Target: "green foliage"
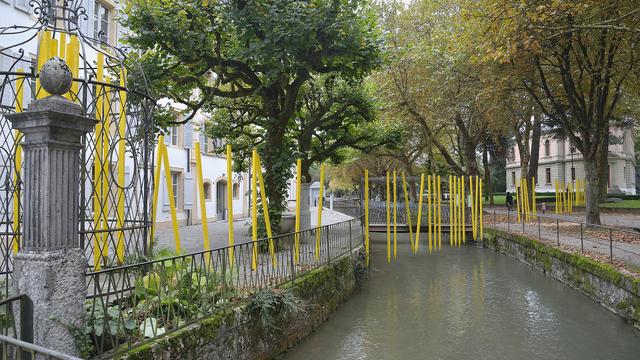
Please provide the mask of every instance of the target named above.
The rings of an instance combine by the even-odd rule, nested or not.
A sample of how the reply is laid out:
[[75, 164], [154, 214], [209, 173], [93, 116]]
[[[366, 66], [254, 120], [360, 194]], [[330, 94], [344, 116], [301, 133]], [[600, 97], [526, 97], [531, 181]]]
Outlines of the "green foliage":
[[265, 289], [259, 291], [250, 298], [247, 307], [248, 313], [259, 318], [263, 327], [267, 329], [279, 329], [276, 322], [276, 316], [284, 315], [285, 316], [301, 312], [303, 309], [300, 301], [291, 291], [283, 289]]

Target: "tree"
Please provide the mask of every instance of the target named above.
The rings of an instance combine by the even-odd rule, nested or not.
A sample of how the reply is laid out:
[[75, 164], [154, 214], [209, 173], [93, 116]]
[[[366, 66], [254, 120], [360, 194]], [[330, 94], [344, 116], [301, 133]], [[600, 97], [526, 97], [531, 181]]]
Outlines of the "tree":
[[[529, 63], [537, 77], [524, 84], [541, 110], [581, 153], [585, 165], [586, 181], [586, 222], [594, 224], [600, 224], [599, 208], [600, 187], [606, 185], [609, 129], [618, 114], [620, 101], [638, 62], [636, 52], [640, 33], [633, 31], [620, 31], [611, 27], [634, 28], [640, 18], [635, 1], [607, 0], [586, 0], [571, 2], [551, 2], [545, 1], [515, 2], [507, 0], [491, 0], [479, 4], [474, 13], [485, 21], [484, 29], [487, 35], [481, 41], [488, 59], [505, 63]], [[583, 26], [586, 24], [609, 24], [606, 26]]]
[[[200, 0], [167, 1], [159, 0], [132, 0], [127, 4], [125, 24], [131, 31], [127, 41], [145, 54], [144, 59], [152, 64], [157, 71], [148, 74], [151, 87], [155, 92], [188, 106], [194, 115], [199, 109], [212, 113], [223, 109], [226, 114], [233, 114], [248, 125], [256, 127], [250, 131], [260, 132], [261, 153], [265, 168], [270, 169], [265, 174], [265, 189], [274, 212], [273, 221], [276, 227], [285, 204], [286, 183], [293, 162], [289, 132], [303, 85], [316, 74], [338, 74], [346, 78], [360, 78], [380, 63], [379, 41], [373, 17], [366, 0], [316, 0], [312, 1], [292, 0], [234, 0], [230, 1]], [[224, 137], [230, 139], [231, 133]]]

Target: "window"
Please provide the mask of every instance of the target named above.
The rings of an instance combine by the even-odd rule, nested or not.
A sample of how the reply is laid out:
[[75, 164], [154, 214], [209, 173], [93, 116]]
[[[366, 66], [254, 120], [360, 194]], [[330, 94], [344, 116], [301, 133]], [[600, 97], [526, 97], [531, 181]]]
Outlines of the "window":
[[210, 146], [210, 139], [206, 138], [205, 138], [203, 142], [203, 149], [202, 149], [204, 154], [208, 154], [211, 151]]
[[172, 187], [173, 191], [173, 196], [175, 207], [178, 208], [178, 200], [179, 180], [179, 173], [175, 172], [171, 172]]
[[513, 172], [511, 174], [512, 181], [512, 185], [514, 185], [515, 187], [516, 181], [516, 174], [517, 173]]
[[545, 168], [545, 180], [546, 184], [551, 184], [551, 168]]
[[169, 134], [168, 133], [169, 144], [175, 146], [179, 145], [178, 144], [178, 128], [177, 126], [173, 126], [173, 127], [168, 128]]
[[232, 191], [233, 189], [233, 199], [239, 199], [239, 193], [240, 187], [238, 183], [234, 183], [233, 186]]
[[576, 172], [574, 167], [572, 167], [571, 170], [571, 175], [572, 181], [575, 181], [576, 179]]
[[209, 182], [205, 182], [203, 185], [203, 189], [204, 195], [205, 200], [211, 200], [211, 185]]
[[94, 28], [93, 37], [100, 40], [104, 42], [108, 42], [109, 28], [109, 13], [110, 9], [105, 6], [100, 2], [96, 1], [94, 5]]
[[544, 144], [544, 153], [546, 157], [550, 156], [550, 141], [547, 139]]

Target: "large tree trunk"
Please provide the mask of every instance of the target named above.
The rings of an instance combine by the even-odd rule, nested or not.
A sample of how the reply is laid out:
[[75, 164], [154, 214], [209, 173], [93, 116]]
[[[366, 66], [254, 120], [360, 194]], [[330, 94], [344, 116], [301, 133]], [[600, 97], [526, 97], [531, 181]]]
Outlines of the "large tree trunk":
[[600, 148], [598, 154], [598, 166], [599, 178], [598, 201], [602, 203], [606, 202], [608, 194], [608, 185], [609, 172], [608, 157], [609, 137], [609, 133], [605, 134]]
[[488, 149], [486, 143], [483, 147], [483, 152], [482, 159], [484, 171], [484, 198], [489, 198], [489, 205], [494, 205], [494, 197], [493, 195], [494, 191], [492, 182], [491, 178], [491, 174], [490, 165], [488, 159]]
[[533, 178], [537, 176], [539, 159], [539, 152], [541, 133], [541, 120], [539, 115], [534, 115], [531, 137], [530, 153], [527, 173], [527, 177], [528, 185], [532, 191], [529, 191], [529, 200], [530, 204], [533, 204], [532, 197], [533, 199]]
[[274, 127], [273, 131], [267, 132], [266, 145], [264, 151], [264, 162], [263, 167], [268, 170], [264, 172], [265, 187], [266, 193], [269, 199], [270, 220], [275, 233], [279, 233], [281, 216], [286, 208], [285, 200], [286, 200], [287, 183], [290, 173], [290, 164], [288, 160], [281, 158], [287, 154], [284, 148], [284, 131], [278, 127]]
[[586, 222], [589, 224], [601, 224], [600, 217], [600, 213], [598, 197], [599, 193], [599, 174], [595, 159], [590, 159], [584, 158], [585, 167], [586, 185], [585, 193], [586, 197], [585, 214]]

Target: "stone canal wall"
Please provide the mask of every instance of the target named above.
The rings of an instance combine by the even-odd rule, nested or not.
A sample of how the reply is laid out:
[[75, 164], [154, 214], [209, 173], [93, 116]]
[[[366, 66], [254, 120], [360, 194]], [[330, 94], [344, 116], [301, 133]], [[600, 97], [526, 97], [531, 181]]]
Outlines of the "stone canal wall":
[[338, 306], [352, 295], [366, 275], [365, 256], [362, 246], [353, 252], [335, 260], [329, 264], [312, 271], [281, 287], [282, 290], [289, 291], [302, 301], [301, 312], [287, 315], [283, 314], [276, 315], [271, 326], [264, 326], [258, 315], [250, 311], [250, 300], [243, 300], [228, 310], [127, 352], [120, 357], [124, 359], [229, 359], [240, 360], [271, 359], [295, 345], [307, 336], [316, 328], [321, 325]]
[[617, 314], [640, 330], [640, 280], [620, 272], [611, 265], [598, 262], [583, 256], [562, 251], [527, 237], [511, 234], [498, 230], [487, 230], [483, 245], [518, 259], [538, 269], [560, 281], [574, 288], [579, 290], [611, 311]]

